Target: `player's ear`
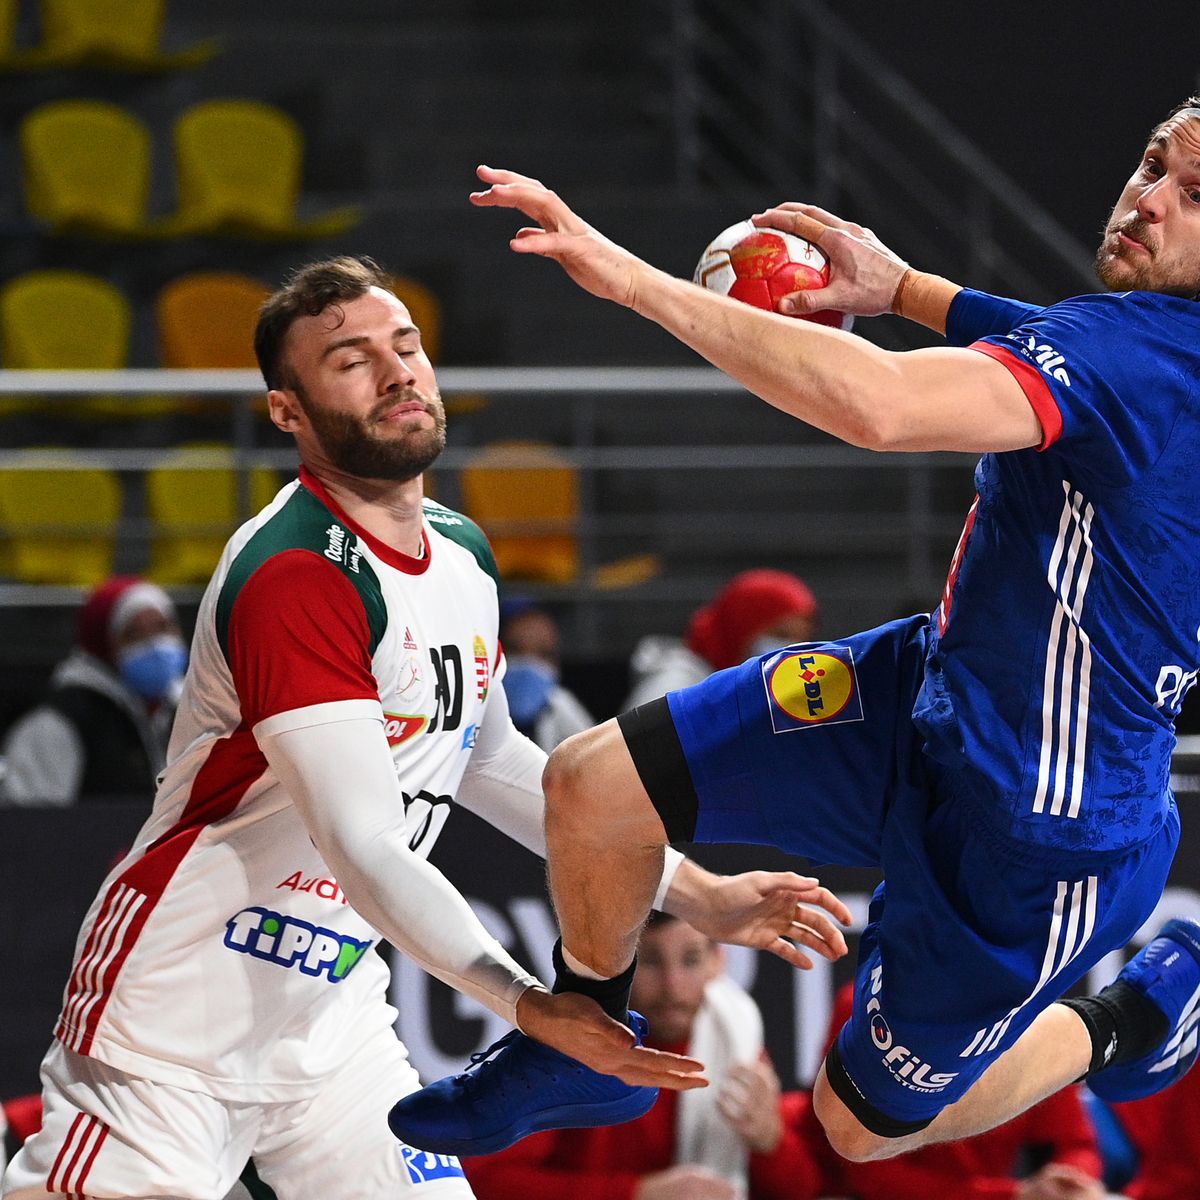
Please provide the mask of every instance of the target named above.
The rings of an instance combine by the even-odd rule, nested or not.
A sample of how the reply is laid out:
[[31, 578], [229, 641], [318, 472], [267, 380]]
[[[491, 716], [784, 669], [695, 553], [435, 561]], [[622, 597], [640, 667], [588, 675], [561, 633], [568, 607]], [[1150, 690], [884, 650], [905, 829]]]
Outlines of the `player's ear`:
[[281, 431], [294, 433], [299, 426], [302, 410], [296, 393], [290, 389], [270, 389], [267, 394], [268, 413], [272, 421]]

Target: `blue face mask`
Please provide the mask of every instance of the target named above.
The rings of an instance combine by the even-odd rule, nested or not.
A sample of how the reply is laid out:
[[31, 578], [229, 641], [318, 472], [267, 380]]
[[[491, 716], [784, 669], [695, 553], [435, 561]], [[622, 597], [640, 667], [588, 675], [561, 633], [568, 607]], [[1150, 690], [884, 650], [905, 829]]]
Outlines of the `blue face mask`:
[[556, 683], [555, 671], [547, 663], [531, 657], [517, 656], [508, 660], [503, 683], [513, 723], [524, 732], [529, 732], [549, 702]]
[[129, 687], [146, 701], [157, 702], [165, 698], [182, 677], [187, 667], [187, 649], [182, 640], [173, 634], [162, 634], [134, 643], [123, 649], [118, 657], [117, 665], [122, 678]]

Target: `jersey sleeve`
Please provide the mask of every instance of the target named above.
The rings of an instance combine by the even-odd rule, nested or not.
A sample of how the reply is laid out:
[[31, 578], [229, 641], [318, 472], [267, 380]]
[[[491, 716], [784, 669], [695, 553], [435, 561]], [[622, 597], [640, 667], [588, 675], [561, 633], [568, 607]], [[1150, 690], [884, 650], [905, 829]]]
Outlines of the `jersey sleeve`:
[[231, 607], [226, 637], [229, 664], [245, 723], [252, 729], [271, 718], [308, 709], [314, 721], [294, 720], [285, 724], [317, 723], [332, 716], [327, 706], [349, 701], [365, 702], [372, 707], [356, 710], [359, 716], [380, 711], [378, 686], [371, 665], [371, 631], [364, 603], [354, 585], [331, 563], [309, 550], [289, 549], [269, 557], [246, 579]]
[[1078, 297], [1039, 311], [1006, 334], [986, 336], [969, 347], [1004, 365], [1017, 380], [1042, 424], [1042, 451], [1055, 445], [1074, 472], [1109, 486], [1128, 486], [1161, 457], [1179, 415], [1188, 405], [1192, 388], [1179, 369], [1171, 330], [1165, 330], [1152, 305], [1133, 296], [1099, 295]]
[[1041, 311], [1040, 307], [964, 287], [953, 299], [947, 316], [946, 339], [952, 346], [965, 347], [986, 336], [1006, 334]]

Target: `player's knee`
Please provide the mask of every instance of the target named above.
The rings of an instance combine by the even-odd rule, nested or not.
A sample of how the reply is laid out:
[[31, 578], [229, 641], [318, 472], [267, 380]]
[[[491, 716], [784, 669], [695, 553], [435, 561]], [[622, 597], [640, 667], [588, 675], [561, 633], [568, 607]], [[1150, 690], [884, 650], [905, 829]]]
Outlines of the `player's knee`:
[[592, 807], [598, 801], [588, 783], [593, 776], [588, 764], [593, 755], [596, 730], [588, 730], [567, 738], [551, 752], [543, 772], [542, 785], [546, 803], [546, 826], [593, 825]]
[[881, 1137], [866, 1129], [832, 1090], [822, 1069], [813, 1090], [813, 1111], [821, 1123], [830, 1145], [838, 1155], [851, 1162], [864, 1162], [890, 1157], [899, 1152], [899, 1147], [889, 1139]]

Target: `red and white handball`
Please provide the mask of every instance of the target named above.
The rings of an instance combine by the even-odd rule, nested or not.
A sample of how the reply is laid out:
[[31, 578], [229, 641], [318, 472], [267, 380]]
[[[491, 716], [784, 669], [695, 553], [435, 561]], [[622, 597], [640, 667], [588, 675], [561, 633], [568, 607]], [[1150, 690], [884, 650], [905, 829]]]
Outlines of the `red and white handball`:
[[[829, 260], [816, 245], [798, 236], [771, 228], [759, 228], [746, 219], [726, 229], [709, 244], [696, 267], [692, 281], [708, 289], [769, 311], [777, 311], [778, 302], [785, 296], [796, 291], [823, 288], [829, 283]], [[848, 330], [853, 322], [852, 316], [827, 309], [801, 315], [801, 319]]]

